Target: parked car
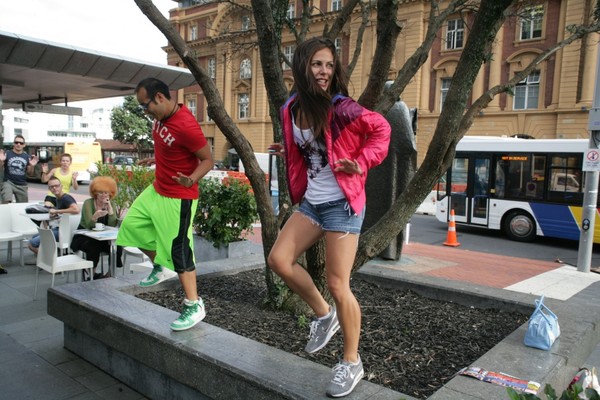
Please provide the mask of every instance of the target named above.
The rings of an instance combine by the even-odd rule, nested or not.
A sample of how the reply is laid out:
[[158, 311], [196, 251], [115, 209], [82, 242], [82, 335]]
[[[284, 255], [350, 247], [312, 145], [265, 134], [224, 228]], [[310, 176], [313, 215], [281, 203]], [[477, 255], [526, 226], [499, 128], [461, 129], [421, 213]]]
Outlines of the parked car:
[[120, 166], [125, 166], [136, 165], [137, 163], [137, 158], [132, 156], [116, 156], [113, 161], [111, 165]]

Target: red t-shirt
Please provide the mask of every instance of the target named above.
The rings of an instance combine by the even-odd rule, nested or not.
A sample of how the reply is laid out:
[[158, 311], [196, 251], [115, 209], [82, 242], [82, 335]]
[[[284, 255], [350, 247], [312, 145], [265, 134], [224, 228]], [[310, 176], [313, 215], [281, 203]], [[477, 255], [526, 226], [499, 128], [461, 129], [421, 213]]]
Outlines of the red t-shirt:
[[207, 141], [195, 117], [184, 105], [180, 104], [180, 108], [174, 115], [163, 121], [154, 120], [152, 133], [154, 144], [156, 168], [154, 186], [157, 192], [166, 197], [184, 199], [197, 199], [199, 195], [197, 183], [188, 189], [171, 178], [179, 172], [187, 176], [191, 175], [198, 165], [199, 160], [193, 153], [206, 145]]

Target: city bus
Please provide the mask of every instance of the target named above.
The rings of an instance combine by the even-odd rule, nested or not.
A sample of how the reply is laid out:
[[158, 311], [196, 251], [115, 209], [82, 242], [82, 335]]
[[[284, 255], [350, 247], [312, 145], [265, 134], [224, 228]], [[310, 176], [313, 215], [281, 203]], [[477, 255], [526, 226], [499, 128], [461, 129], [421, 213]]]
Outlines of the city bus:
[[[524, 139], [509, 137], [482, 137], [472, 136], [463, 138], [457, 145], [455, 157], [450, 168], [437, 186], [436, 216], [439, 221], [448, 222], [451, 209], [455, 211], [455, 223], [502, 231], [512, 240], [530, 241], [540, 236], [579, 240], [583, 200], [584, 178], [582, 171], [583, 157], [589, 146], [588, 139]], [[600, 222], [596, 216], [594, 243], [600, 243]]]

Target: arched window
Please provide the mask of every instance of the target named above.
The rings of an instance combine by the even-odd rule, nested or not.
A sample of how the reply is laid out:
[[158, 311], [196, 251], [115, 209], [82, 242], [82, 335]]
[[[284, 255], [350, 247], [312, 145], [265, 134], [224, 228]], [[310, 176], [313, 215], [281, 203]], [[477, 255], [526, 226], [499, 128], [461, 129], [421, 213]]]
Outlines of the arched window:
[[240, 79], [251, 79], [252, 77], [252, 70], [251, 63], [250, 59], [246, 58], [247, 59], [243, 59], [240, 65]]

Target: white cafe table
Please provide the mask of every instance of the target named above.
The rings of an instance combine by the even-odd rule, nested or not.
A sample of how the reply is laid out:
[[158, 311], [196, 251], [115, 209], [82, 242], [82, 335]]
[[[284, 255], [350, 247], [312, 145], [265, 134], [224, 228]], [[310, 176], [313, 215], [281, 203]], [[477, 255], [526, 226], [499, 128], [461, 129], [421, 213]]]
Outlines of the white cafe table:
[[58, 216], [51, 217], [49, 213], [22, 213], [19, 215], [25, 216], [29, 218], [34, 221], [41, 222], [44, 226], [42, 227], [47, 227], [47, 222], [51, 220], [59, 220]]
[[118, 228], [115, 227], [105, 226], [104, 230], [100, 230], [98, 231], [94, 230], [80, 229], [74, 231], [73, 234], [81, 234], [99, 241], [110, 241], [110, 267], [109, 267], [112, 277], [116, 277], [115, 271], [116, 269], [117, 251], [116, 241], [118, 233]]

